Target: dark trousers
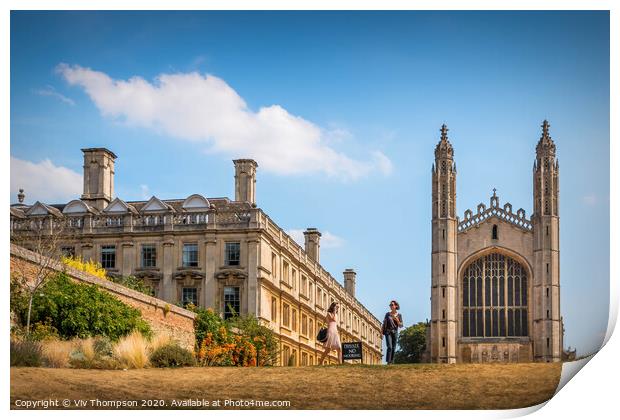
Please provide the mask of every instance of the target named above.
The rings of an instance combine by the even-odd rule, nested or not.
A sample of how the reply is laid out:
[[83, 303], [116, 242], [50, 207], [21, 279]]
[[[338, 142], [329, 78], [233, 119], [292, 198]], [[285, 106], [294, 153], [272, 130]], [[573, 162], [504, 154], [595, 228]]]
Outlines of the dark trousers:
[[398, 332], [396, 331], [391, 331], [393, 332], [388, 332], [385, 334], [387, 347], [386, 356], [386, 362], [389, 364], [393, 363], [396, 345], [397, 345], [397, 340]]

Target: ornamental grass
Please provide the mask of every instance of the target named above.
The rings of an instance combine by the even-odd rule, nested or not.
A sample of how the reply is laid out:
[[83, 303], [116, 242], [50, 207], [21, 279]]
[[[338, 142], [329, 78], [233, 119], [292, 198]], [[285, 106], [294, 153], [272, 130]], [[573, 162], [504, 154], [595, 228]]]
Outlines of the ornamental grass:
[[71, 355], [75, 347], [75, 343], [71, 341], [65, 341], [57, 339], [49, 339], [41, 342], [42, 354], [45, 366], [55, 368], [66, 368], [70, 366]]
[[175, 340], [168, 333], [164, 332], [159, 332], [150, 339], [148, 350], [150, 354], [161, 348], [175, 343]]
[[120, 339], [114, 346], [114, 354], [116, 359], [118, 360], [122, 367], [129, 369], [139, 369], [147, 367], [149, 362], [149, 348], [150, 344], [148, 340], [143, 337], [139, 332], [134, 331], [134, 332]]

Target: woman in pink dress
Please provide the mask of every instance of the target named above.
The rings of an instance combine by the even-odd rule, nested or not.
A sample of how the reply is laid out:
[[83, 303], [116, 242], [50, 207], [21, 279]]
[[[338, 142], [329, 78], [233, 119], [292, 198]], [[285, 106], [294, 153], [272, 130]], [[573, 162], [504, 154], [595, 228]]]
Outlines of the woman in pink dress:
[[319, 364], [322, 365], [324, 360], [328, 353], [332, 350], [336, 350], [338, 355], [338, 359], [339, 363], [342, 363], [341, 354], [341, 344], [338, 332], [337, 324], [337, 314], [339, 306], [337, 302], [333, 302], [330, 306], [327, 312], [326, 317], [326, 322], [328, 326], [327, 331], [327, 339], [324, 344], [325, 350], [321, 357]]

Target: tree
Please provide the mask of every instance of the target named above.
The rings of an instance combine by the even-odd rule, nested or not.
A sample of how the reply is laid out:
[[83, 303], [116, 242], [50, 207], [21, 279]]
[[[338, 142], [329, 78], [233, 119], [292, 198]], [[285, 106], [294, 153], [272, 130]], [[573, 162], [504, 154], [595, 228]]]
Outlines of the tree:
[[427, 326], [425, 322], [417, 322], [419, 323], [406, 328], [399, 333], [398, 343], [399, 345], [399, 349], [395, 354], [395, 363], [420, 363], [421, 357], [426, 347], [426, 330]]
[[62, 254], [61, 241], [65, 241], [72, 236], [72, 230], [71, 221], [63, 216], [57, 209], [43, 205], [48, 211], [47, 215], [25, 217], [11, 212], [11, 244], [32, 251], [33, 263], [16, 260], [13, 269], [12, 280], [16, 282], [18, 287], [26, 293], [28, 304], [26, 319], [26, 335], [29, 335], [33, 300], [38, 291], [56, 274], [56, 268]]

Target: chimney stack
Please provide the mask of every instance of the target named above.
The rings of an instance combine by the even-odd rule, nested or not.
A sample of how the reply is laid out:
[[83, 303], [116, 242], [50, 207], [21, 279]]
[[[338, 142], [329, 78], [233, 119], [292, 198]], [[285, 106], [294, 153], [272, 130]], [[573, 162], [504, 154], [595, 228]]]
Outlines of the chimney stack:
[[321, 233], [315, 228], [309, 228], [304, 232], [305, 240], [305, 251], [308, 256], [316, 262], [320, 262], [320, 241]]
[[247, 202], [253, 205], [256, 205], [255, 189], [256, 189], [256, 170], [258, 166], [255, 160], [249, 159], [239, 159], [237, 160], [233, 160], [235, 167], [235, 201]]
[[81, 149], [84, 156], [83, 177], [84, 187], [81, 199], [98, 209], [103, 210], [110, 202], [114, 196], [114, 163], [117, 156], [109, 150], [105, 148], [90, 148], [86, 149]]
[[344, 284], [346, 292], [353, 297], [355, 297], [356, 272], [352, 269], [347, 269], [343, 272], [344, 278]]

